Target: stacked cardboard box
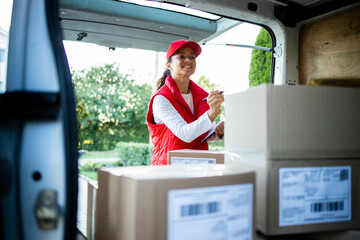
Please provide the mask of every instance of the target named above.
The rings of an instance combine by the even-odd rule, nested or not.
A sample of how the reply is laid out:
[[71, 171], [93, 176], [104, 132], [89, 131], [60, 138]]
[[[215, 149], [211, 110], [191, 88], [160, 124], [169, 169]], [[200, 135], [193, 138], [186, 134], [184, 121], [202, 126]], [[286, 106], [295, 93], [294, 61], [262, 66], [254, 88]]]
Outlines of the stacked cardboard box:
[[258, 232], [254, 240], [276, 240], [280, 239], [287, 240], [355, 240], [360, 239], [360, 230], [350, 230], [348, 231], [336, 231], [326, 232], [314, 233], [294, 234], [281, 236], [266, 236]]
[[99, 187], [97, 192], [96, 211], [96, 224], [95, 239], [154, 240], [169, 239], [232, 239], [251, 239], [255, 236], [254, 223], [254, 209], [255, 173], [228, 167], [223, 164], [209, 165], [203, 165], [159, 166], [147, 166], [112, 168], [103, 168], [98, 171], [98, 181]]
[[87, 234], [86, 233], [87, 240], [92, 240], [94, 239], [95, 231], [95, 219], [96, 199], [96, 195], [98, 187], [96, 181], [89, 180], [87, 183], [88, 184], [87, 201], [87, 222], [86, 226], [87, 226], [86, 230]]
[[360, 231], [358, 230], [349, 230], [351, 231], [346, 231], [328, 232], [322, 233], [304, 234], [302, 237], [303, 240], [353, 240], [360, 239]]
[[185, 149], [183, 150], [177, 150], [169, 151], [168, 154], [168, 164], [175, 165], [182, 164], [180, 165], [193, 164], [224, 164], [224, 153], [216, 151], [196, 150]]
[[360, 209], [357, 203], [360, 201], [359, 179], [360, 165], [360, 109], [357, 105], [360, 101], [360, 89], [327, 87], [261, 85], [240, 93], [231, 95], [226, 98], [225, 148], [228, 153], [225, 157], [225, 164], [237, 165], [249, 170], [255, 170], [257, 174], [257, 229], [267, 235], [290, 234], [338, 230], [355, 229], [360, 227]]

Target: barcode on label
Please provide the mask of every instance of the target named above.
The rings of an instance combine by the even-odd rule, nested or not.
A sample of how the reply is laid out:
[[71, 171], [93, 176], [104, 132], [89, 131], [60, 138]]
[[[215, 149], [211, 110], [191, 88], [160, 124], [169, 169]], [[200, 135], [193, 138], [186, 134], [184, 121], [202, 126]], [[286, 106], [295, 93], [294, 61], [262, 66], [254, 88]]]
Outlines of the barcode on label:
[[322, 202], [312, 203], [310, 207], [311, 212], [315, 212], [334, 211], [343, 211], [344, 209], [344, 201], [334, 201], [330, 202]]
[[199, 203], [187, 205], [182, 205], [180, 210], [181, 214], [181, 217], [189, 217], [201, 215], [206, 214], [212, 214], [216, 213], [220, 211], [220, 202], [210, 202], [206, 203]]
[[341, 170], [340, 173], [340, 181], [343, 181], [348, 180], [349, 176], [349, 170], [347, 169], [343, 169], [345, 170]]

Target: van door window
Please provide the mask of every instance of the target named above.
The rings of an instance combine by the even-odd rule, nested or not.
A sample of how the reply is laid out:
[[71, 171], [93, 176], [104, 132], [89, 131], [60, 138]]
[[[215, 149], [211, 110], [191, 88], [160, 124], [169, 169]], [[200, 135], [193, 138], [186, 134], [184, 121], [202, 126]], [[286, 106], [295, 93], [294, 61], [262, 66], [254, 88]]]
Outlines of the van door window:
[[12, 9], [12, 0], [9, 0], [5, 1], [1, 1], [0, 4], [0, 93], [1, 93], [5, 92], [6, 86], [6, 78], [7, 56], [8, 48], [9, 32], [11, 19]]

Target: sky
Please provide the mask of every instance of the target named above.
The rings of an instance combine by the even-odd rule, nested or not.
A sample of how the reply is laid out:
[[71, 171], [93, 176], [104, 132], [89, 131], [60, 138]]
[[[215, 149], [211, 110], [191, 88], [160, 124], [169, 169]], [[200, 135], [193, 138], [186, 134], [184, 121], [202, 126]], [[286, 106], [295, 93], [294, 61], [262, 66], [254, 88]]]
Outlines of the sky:
[[9, 31], [11, 15], [12, 3], [14, 2], [11, 0], [0, 0], [0, 27], [4, 30], [8, 32]]
[[[152, 85], [155, 79], [160, 78], [165, 67], [166, 58], [164, 53], [158, 53], [158, 68], [155, 67], [156, 57], [157, 53], [152, 51], [133, 49], [117, 49], [114, 51], [104, 47], [96, 45], [70, 41], [63, 41], [70, 68], [73, 70], [79, 70], [108, 63], [115, 63], [119, 65], [121, 71], [131, 74], [135, 81], [140, 84], [145, 83]], [[206, 45], [202, 47], [202, 53], [197, 59], [197, 68], [195, 74], [190, 78], [196, 82], [200, 76], [205, 76], [213, 83], [219, 85], [219, 89], [224, 91], [229, 94], [236, 92], [243, 91], [248, 88], [248, 76], [252, 49], [213, 45]], [[232, 43], [248, 45], [254, 45], [257, 36], [261, 28], [255, 25], [244, 23], [234, 28], [230, 31], [212, 40], [212, 43]], [[9, 31], [12, 5], [12, 0], [0, 0], [0, 27], [6, 31]]]

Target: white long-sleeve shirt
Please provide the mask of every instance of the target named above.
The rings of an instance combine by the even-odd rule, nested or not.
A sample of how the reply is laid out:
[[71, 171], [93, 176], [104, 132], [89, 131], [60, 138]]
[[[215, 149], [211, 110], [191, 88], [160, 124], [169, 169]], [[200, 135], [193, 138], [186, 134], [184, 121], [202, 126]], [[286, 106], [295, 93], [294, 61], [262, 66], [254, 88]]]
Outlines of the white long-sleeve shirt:
[[[215, 121], [211, 122], [207, 112], [202, 115], [195, 121], [191, 123], [187, 123], [167, 99], [164, 96], [158, 95], [154, 97], [153, 106], [153, 110], [154, 120], [156, 124], [164, 123], [174, 134], [176, 136], [185, 142], [191, 142], [207, 131], [216, 126]], [[194, 112], [192, 93], [188, 94], [181, 94], [189, 106], [192, 112]], [[214, 141], [219, 140], [219, 136], [215, 134], [207, 140], [210, 141]]]

